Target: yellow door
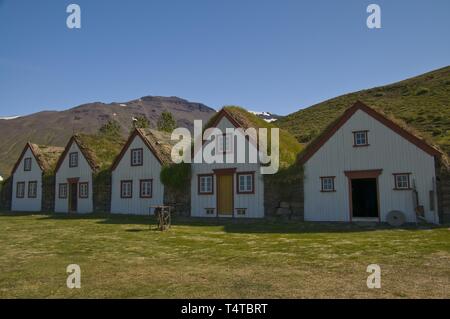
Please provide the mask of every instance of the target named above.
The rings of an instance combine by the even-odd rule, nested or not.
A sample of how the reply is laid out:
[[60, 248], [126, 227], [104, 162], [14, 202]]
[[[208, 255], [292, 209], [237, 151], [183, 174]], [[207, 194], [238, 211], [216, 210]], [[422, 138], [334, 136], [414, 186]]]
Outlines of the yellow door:
[[233, 215], [233, 175], [217, 175], [218, 185], [217, 196], [218, 196], [217, 200], [218, 206], [218, 215]]

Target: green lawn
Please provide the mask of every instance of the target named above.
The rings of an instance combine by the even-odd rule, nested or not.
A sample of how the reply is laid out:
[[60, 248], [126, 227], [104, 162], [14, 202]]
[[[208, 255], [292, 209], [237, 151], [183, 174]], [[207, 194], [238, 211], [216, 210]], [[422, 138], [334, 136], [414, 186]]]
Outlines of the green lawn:
[[[50, 215], [22, 215], [0, 214], [0, 298], [31, 297], [76, 297], [211, 298], [251, 298], [376, 297], [431, 297], [450, 298], [450, 227], [393, 229], [367, 226], [271, 221], [210, 221], [190, 219], [177, 219], [169, 232], [149, 230], [149, 219], [99, 216], [84, 218], [57, 217]], [[80, 264], [82, 273], [81, 289], [70, 290], [66, 286], [66, 266], [73, 263]], [[380, 264], [382, 272], [382, 289], [368, 289], [366, 267], [373, 263]]]

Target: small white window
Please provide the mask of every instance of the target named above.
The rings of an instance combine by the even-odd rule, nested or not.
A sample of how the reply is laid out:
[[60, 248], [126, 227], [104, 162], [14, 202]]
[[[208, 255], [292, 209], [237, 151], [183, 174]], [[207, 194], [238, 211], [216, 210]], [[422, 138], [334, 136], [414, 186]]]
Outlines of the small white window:
[[206, 215], [214, 215], [215, 213], [215, 209], [213, 208], [206, 208], [205, 211]]
[[30, 158], [25, 158], [24, 161], [24, 171], [31, 171], [32, 159]]
[[238, 193], [253, 193], [254, 191], [254, 183], [253, 178], [254, 180], [254, 174], [252, 173], [239, 173], [237, 174], [238, 180]]
[[35, 181], [33, 181], [28, 183], [28, 198], [36, 198], [37, 196], [37, 182]]
[[152, 196], [152, 180], [150, 179], [148, 180], [141, 180], [140, 183], [140, 197], [143, 198], [151, 198]]
[[67, 184], [59, 184], [59, 198], [63, 199], [67, 198]]
[[131, 152], [131, 166], [142, 166], [143, 164], [143, 149], [132, 149]]
[[24, 198], [25, 196], [25, 182], [18, 182], [16, 188], [16, 197], [19, 198]]
[[321, 191], [324, 192], [334, 192], [335, 190], [334, 181], [334, 177], [321, 177]]
[[237, 208], [236, 210], [236, 214], [240, 216], [242, 216], [246, 215], [246, 208]]
[[74, 152], [69, 154], [69, 166], [70, 168], [77, 167], [78, 167], [78, 153], [76, 152]]
[[367, 146], [368, 144], [368, 131], [355, 131], [357, 132], [353, 132], [354, 136], [354, 146]]
[[400, 174], [394, 174], [395, 184], [395, 189], [400, 190], [406, 190], [410, 189], [410, 174], [408, 173], [402, 173]]
[[218, 152], [219, 154], [228, 153], [232, 153], [233, 151], [233, 137], [234, 135], [230, 133], [225, 133], [227, 134], [217, 136], [218, 146]]
[[199, 175], [198, 179], [199, 187], [199, 194], [212, 194], [213, 192], [213, 175]]
[[132, 198], [132, 181], [122, 181], [121, 184], [121, 197], [124, 198]]
[[90, 184], [86, 183], [80, 183], [79, 186], [79, 197], [82, 198], [88, 198], [88, 192], [89, 188], [88, 185]]

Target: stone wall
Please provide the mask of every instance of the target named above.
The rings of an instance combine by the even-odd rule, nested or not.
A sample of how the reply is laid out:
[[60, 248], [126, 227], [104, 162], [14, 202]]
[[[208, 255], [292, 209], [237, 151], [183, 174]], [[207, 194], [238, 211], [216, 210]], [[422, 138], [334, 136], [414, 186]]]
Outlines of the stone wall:
[[172, 188], [167, 186], [164, 187], [164, 203], [167, 205], [174, 205], [175, 209], [175, 214], [179, 216], [190, 216], [190, 209], [191, 205], [190, 200], [191, 200], [190, 191], [190, 182], [186, 187], [186, 188], [181, 190]]
[[112, 188], [111, 173], [108, 171], [103, 171], [93, 176], [93, 198], [94, 212], [103, 213], [111, 211], [111, 194]]
[[42, 211], [45, 212], [52, 212], [54, 211], [55, 201], [55, 176], [53, 175], [44, 175], [43, 177], [42, 188], [43, 186], [42, 193]]
[[264, 176], [264, 197], [265, 217], [285, 217], [303, 220], [304, 216], [304, 203], [303, 182], [303, 178], [297, 178], [286, 183], [269, 176]]
[[0, 183], [0, 211], [10, 211], [11, 207], [12, 193], [12, 178], [9, 178]]
[[438, 179], [438, 204], [440, 220], [441, 223], [450, 223], [450, 172], [442, 168], [440, 175]]

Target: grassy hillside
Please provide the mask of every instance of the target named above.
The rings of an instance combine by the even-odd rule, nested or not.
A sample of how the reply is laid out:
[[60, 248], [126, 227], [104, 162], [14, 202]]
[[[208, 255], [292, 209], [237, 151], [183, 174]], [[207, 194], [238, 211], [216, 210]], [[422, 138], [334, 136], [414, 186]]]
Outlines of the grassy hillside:
[[448, 154], [450, 153], [450, 66], [415, 77], [389, 85], [343, 95], [296, 112], [276, 122], [280, 127], [290, 131], [301, 143], [306, 143], [315, 137], [330, 123], [340, 115], [358, 99], [372, 107], [381, 110], [389, 116], [395, 117], [412, 129], [418, 131], [422, 137], [438, 146]]

